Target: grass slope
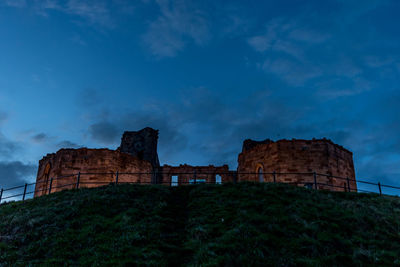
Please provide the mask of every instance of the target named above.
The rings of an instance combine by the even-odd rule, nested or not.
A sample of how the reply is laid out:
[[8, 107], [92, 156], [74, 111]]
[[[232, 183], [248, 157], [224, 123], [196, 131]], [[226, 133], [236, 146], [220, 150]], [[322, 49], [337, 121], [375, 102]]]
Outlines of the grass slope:
[[0, 206], [0, 266], [17, 265], [95, 265], [214, 266], [333, 266], [400, 265], [400, 199], [393, 197], [380, 197], [374, 194], [341, 193], [317, 191], [280, 184], [240, 183], [242, 184], [204, 185], [173, 187], [137, 185], [123, 185], [65, 191], [27, 201], [23, 203], [18, 202]]

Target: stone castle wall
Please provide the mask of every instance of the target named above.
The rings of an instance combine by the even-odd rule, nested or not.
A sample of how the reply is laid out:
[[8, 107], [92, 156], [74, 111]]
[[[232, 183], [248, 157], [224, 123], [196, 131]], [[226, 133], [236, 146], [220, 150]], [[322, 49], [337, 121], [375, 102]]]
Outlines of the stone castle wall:
[[[282, 140], [274, 142], [268, 139], [260, 142], [249, 140], [244, 140], [242, 152], [239, 154], [237, 171], [230, 171], [228, 165], [218, 166], [195, 166], [185, 165], [175, 166], [165, 165], [160, 167], [157, 150], [158, 131], [147, 127], [139, 131], [125, 132], [121, 140], [121, 145], [117, 150], [101, 149], [61, 149], [56, 153], [45, 156], [39, 163], [35, 197], [48, 193], [51, 178], [55, 178], [52, 184], [52, 192], [75, 188], [77, 181], [77, 173], [81, 173], [79, 187], [93, 187], [100, 186], [115, 182], [117, 170], [119, 173], [117, 181], [147, 184], [181, 185], [193, 183], [219, 183], [247, 181], [274, 182], [274, 175], [268, 173], [276, 172], [275, 178], [276, 182], [289, 183], [296, 185], [311, 187], [314, 183], [314, 175], [305, 173], [318, 173], [317, 182], [325, 185], [318, 185], [318, 189], [323, 189], [339, 191], [348, 191], [347, 181], [336, 177], [347, 177], [351, 180], [355, 179], [353, 157], [351, 152], [327, 139], [299, 140]], [[351, 191], [357, 191], [357, 186], [355, 181], [349, 181]]]
[[[77, 180], [77, 173], [81, 172], [79, 187], [95, 187], [105, 185], [109, 183], [115, 182], [117, 171], [121, 173], [118, 178], [120, 182], [151, 183], [152, 177], [152, 166], [148, 161], [142, 160], [126, 153], [107, 149], [92, 149], [83, 148], [79, 149], [61, 149], [56, 153], [45, 156], [39, 163], [39, 167], [38, 171], [35, 197], [48, 193], [45, 189], [50, 187], [51, 178], [58, 178], [53, 180], [52, 187], [52, 192], [62, 191], [60, 190], [75, 188]], [[142, 174], [129, 175], [123, 173], [144, 173]]]
[[123, 134], [120, 147], [116, 149], [122, 152], [127, 153], [140, 159], [146, 160], [151, 163], [154, 168], [158, 168], [160, 165], [157, 151], [158, 135], [158, 130], [147, 127], [139, 131], [125, 131]]
[[183, 164], [185, 165], [176, 166], [164, 165], [162, 168], [162, 179], [161, 183], [165, 185], [173, 185], [172, 180], [172, 176], [177, 176], [178, 180], [177, 185], [189, 184], [194, 181], [202, 183], [213, 184], [217, 183], [216, 178], [218, 175], [221, 179], [221, 183], [232, 182], [234, 181], [236, 172], [229, 171], [228, 165], [218, 166], [208, 165], [210, 166], [194, 166]]
[[[347, 190], [347, 181], [333, 177], [331, 176], [344, 177], [354, 180], [355, 174], [352, 153], [344, 148], [326, 139], [300, 140], [292, 139], [294, 140], [282, 140], [275, 142], [268, 140], [258, 142], [250, 140], [246, 140], [243, 145], [243, 149], [238, 158], [238, 181], [260, 181], [273, 182], [273, 175], [269, 174], [259, 174], [259, 172], [264, 173], [270, 173], [277, 172], [276, 179], [277, 182], [290, 183], [302, 186], [306, 185], [309, 186], [314, 183], [314, 179], [313, 175], [299, 174], [278, 174], [281, 173], [310, 173], [315, 172], [321, 174], [325, 174], [328, 176], [317, 176], [317, 183], [328, 184], [332, 186], [319, 185], [318, 189], [325, 189], [337, 191], [343, 191]], [[350, 181], [350, 191], [357, 191], [356, 181]]]

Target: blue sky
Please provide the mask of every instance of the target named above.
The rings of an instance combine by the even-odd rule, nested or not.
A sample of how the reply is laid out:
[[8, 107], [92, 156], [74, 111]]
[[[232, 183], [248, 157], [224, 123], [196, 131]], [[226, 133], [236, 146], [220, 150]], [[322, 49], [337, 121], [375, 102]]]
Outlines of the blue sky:
[[175, 164], [185, 163], [202, 165], [228, 163], [234, 170], [243, 139], [329, 138], [354, 152], [357, 178], [400, 185], [400, 105], [399, 77], [400, 71], [400, 1], [373, 1], [332, 0], [320, 1], [268, 1], [112, 0], [108, 1], [46, 0], [0, 0], [0, 183], [6, 187], [35, 179], [38, 159], [63, 147], [118, 147], [123, 131], [140, 129], [149, 126], [160, 130], [159, 154], [162, 163]]

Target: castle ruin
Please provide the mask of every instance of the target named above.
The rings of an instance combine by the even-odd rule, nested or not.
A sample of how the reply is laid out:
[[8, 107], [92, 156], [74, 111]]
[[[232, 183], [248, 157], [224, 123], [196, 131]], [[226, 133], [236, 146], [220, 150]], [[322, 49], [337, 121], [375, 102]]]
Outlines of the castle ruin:
[[[300, 186], [312, 187], [318, 173], [318, 183], [317, 188], [335, 191], [357, 191], [357, 186], [355, 180], [355, 176], [352, 152], [326, 139], [299, 140], [295, 139], [274, 141], [268, 139], [263, 141], [254, 141], [249, 139], [244, 141], [242, 151], [238, 157], [238, 165], [237, 170], [229, 170], [229, 165], [215, 166], [192, 166], [184, 164], [179, 166], [161, 165], [157, 153], [158, 131], [148, 127], [138, 131], [128, 131], [123, 134], [120, 147], [116, 150], [79, 148], [80, 149], [61, 149], [55, 153], [49, 154], [39, 161], [39, 165], [36, 182], [35, 197], [50, 193], [48, 188], [52, 188], [51, 193], [67, 189], [75, 188], [76, 184], [80, 187], [97, 187], [118, 181], [122, 183], [135, 183], [148, 184], [179, 185], [195, 183], [220, 183], [242, 181], [273, 182], [289, 183]], [[85, 174], [77, 178], [77, 173]], [[348, 177], [347, 181], [342, 177]]]

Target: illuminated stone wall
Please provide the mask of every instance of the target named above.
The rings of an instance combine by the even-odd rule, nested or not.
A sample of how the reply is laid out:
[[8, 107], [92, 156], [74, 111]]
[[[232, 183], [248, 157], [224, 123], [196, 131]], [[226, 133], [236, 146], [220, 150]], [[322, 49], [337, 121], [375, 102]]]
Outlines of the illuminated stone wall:
[[216, 184], [216, 177], [218, 174], [221, 178], [221, 183], [232, 182], [235, 178], [236, 172], [230, 171], [228, 165], [218, 166], [208, 165], [210, 166], [192, 166], [184, 164], [185, 165], [175, 166], [164, 165], [162, 168], [162, 184], [171, 185], [171, 179], [173, 175], [178, 177], [177, 185], [182, 185], [189, 184], [196, 179], [196, 182], [203, 182], [212, 184]]
[[[259, 142], [250, 140], [246, 140], [243, 145], [243, 149], [238, 158], [238, 181], [260, 181], [273, 182], [273, 174], [258, 174], [261, 173], [270, 173], [277, 172], [276, 178], [276, 182], [289, 183], [301, 186], [313, 184], [314, 180], [313, 175], [304, 174], [314, 172], [327, 175], [327, 176], [318, 175], [317, 178], [318, 183], [332, 185], [319, 185], [318, 188], [339, 191], [344, 191], [348, 189], [347, 180], [336, 178], [331, 176], [344, 177], [351, 179], [355, 179], [355, 174], [352, 153], [346, 149], [326, 139], [300, 140], [293, 139], [291, 140], [282, 140], [274, 142], [270, 140]], [[357, 191], [357, 186], [354, 181], [350, 181], [350, 191]], [[294, 173], [292, 174], [279, 174], [281, 173]]]
[[157, 150], [158, 131], [147, 127], [139, 131], [125, 132], [121, 140], [121, 145], [117, 150], [101, 149], [61, 149], [57, 153], [49, 154], [39, 161], [39, 165], [35, 197], [48, 193], [51, 178], [55, 178], [52, 184], [52, 192], [56, 192], [61, 190], [75, 188], [77, 181], [77, 172], [81, 173], [79, 187], [94, 187], [116, 182], [116, 172], [119, 172], [118, 178], [119, 182], [126, 182], [147, 184], [182, 185], [193, 183], [210, 183], [244, 181], [273, 182], [275, 177], [276, 182], [288, 183], [300, 186], [312, 187], [314, 183], [313, 171], [321, 175], [317, 175], [318, 188], [339, 191], [347, 191], [349, 187], [351, 191], [357, 191], [356, 181], [350, 181], [348, 185], [346, 180], [337, 177], [347, 177], [351, 180], [355, 179], [353, 156], [351, 152], [327, 139], [299, 140], [280, 140], [275, 142], [268, 139], [260, 142], [248, 139], [244, 141], [242, 151], [238, 156], [238, 171], [230, 171], [228, 165], [218, 166], [191, 166], [186, 164], [177, 166], [164, 165], [160, 167]]
[[[53, 180], [52, 188], [52, 192], [62, 191], [60, 190], [75, 188], [77, 180], [77, 172], [86, 173], [80, 176], [80, 187], [95, 187], [105, 185], [116, 181], [116, 171], [120, 172], [119, 177], [119, 182], [151, 183], [152, 177], [152, 166], [149, 161], [142, 160], [126, 153], [107, 149], [92, 149], [82, 148], [80, 149], [62, 149], [53, 154], [49, 154], [39, 161], [39, 167], [37, 177], [37, 184], [35, 189], [36, 193], [34, 197], [49, 193], [44, 189], [49, 188], [50, 184], [51, 178], [58, 178]], [[147, 173], [145, 174], [138, 174], [132, 175], [123, 173]]]

